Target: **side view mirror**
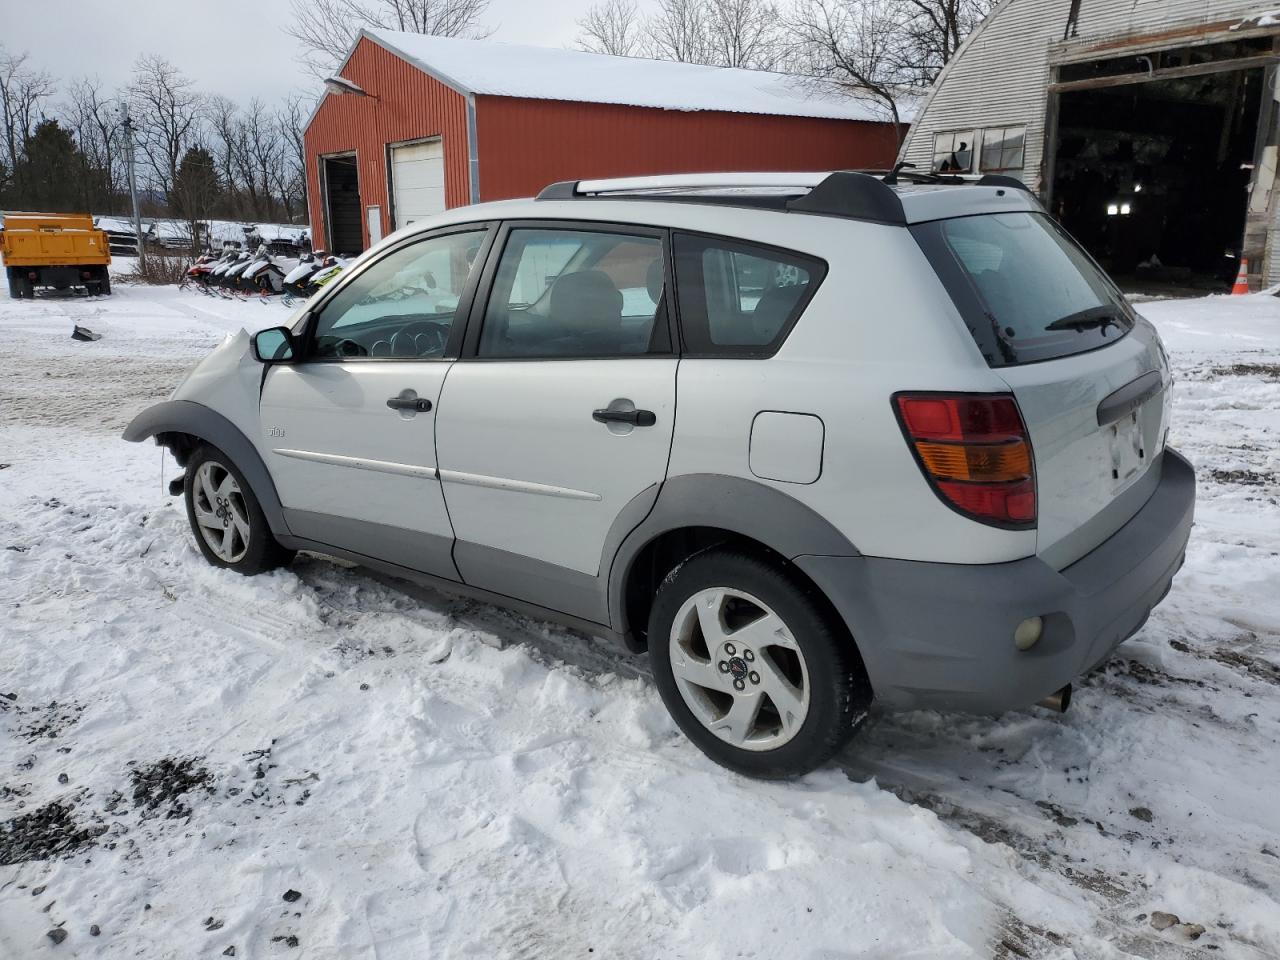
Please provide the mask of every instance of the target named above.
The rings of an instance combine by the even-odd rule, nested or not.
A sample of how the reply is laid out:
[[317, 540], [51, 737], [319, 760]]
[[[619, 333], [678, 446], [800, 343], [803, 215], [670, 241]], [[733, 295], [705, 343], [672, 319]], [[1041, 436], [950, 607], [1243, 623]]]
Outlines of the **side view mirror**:
[[274, 327], [260, 331], [252, 337], [252, 345], [255, 356], [260, 362], [269, 363], [291, 362], [294, 358], [293, 334], [288, 327]]

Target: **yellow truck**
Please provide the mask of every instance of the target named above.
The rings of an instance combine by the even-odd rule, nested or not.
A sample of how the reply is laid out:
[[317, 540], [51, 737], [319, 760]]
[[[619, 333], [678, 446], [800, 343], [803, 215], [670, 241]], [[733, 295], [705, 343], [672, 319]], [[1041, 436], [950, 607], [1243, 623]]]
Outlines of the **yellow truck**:
[[0, 231], [0, 249], [12, 299], [33, 298], [36, 286], [46, 286], [61, 290], [83, 286], [88, 294], [110, 294], [109, 266], [111, 259], [106, 233], [95, 228], [91, 217], [84, 214], [6, 214]]

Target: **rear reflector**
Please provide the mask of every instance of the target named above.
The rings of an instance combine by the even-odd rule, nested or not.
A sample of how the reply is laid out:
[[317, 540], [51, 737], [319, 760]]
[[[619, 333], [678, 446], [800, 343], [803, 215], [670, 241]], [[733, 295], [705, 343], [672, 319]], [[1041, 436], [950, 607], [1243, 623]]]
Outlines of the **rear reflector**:
[[894, 396], [895, 411], [924, 473], [937, 493], [958, 512], [985, 523], [1002, 527], [1031, 528], [1036, 521], [1036, 493], [1032, 454], [1026, 429], [1013, 396], [977, 394], [898, 394]]

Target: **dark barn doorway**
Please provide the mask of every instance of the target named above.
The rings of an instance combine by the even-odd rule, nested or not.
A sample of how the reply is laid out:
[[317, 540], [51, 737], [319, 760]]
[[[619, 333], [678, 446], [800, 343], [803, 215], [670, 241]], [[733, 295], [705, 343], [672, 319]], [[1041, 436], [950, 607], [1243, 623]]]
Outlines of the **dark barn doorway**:
[[1264, 83], [1264, 70], [1253, 68], [1060, 92], [1052, 201], [1055, 215], [1128, 291], [1166, 293], [1223, 289], [1231, 284], [1239, 268]]
[[364, 247], [356, 155], [348, 155], [321, 158], [323, 176], [325, 187], [325, 207], [329, 252], [344, 256], [353, 256], [363, 251]]

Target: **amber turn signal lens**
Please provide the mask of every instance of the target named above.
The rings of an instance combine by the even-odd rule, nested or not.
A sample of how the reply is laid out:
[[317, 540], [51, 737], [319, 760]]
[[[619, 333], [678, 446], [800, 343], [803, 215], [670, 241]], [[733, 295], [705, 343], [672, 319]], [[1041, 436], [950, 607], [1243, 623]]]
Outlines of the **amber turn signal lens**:
[[984, 482], [999, 482], [1025, 480], [1031, 476], [1031, 465], [1028, 447], [1024, 441], [1016, 440], [1011, 442], [992, 444], [957, 444], [916, 442], [917, 449], [928, 471], [938, 479]]

